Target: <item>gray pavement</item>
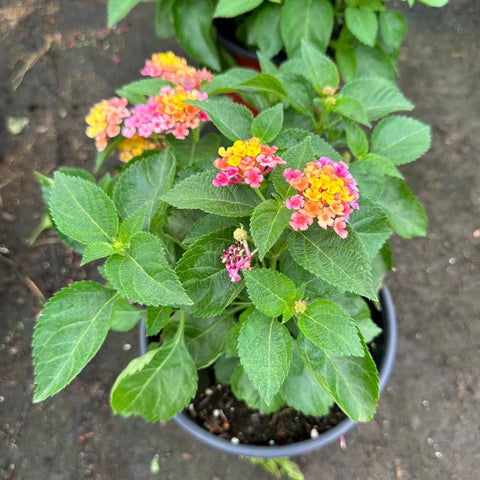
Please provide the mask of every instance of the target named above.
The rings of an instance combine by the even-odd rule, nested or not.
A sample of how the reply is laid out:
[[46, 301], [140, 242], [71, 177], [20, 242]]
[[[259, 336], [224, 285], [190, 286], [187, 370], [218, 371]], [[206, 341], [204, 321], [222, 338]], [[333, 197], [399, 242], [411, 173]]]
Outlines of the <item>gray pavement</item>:
[[[42, 295], [48, 298], [70, 279], [80, 280], [85, 273], [78, 267], [78, 259], [65, 257], [65, 251], [52, 234], [44, 233], [32, 248], [24, 242], [42, 215], [39, 191], [31, 172], [34, 168], [47, 175], [58, 165], [92, 166], [93, 145], [84, 135], [83, 118], [92, 104], [111, 95], [116, 87], [137, 78], [139, 70], [151, 53], [169, 48], [182, 52], [175, 42], [155, 40], [151, 24], [152, 5], [142, 3], [114, 33], [105, 30], [105, 3], [94, 0], [70, 1], [8, 1], [0, 5], [0, 248], [0, 479], [45, 480], [121, 480], [168, 479], [217, 480], [270, 479], [261, 469], [235, 457], [212, 450], [183, 433], [173, 422], [158, 425], [112, 415], [109, 405], [109, 390], [119, 372], [137, 354], [136, 339], [130, 334], [111, 333], [99, 354], [67, 389], [43, 403], [32, 405], [31, 334]], [[480, 130], [480, 6], [478, 0], [452, 0], [446, 8], [430, 9], [418, 4], [412, 10], [400, 5], [409, 22], [409, 33], [402, 52], [398, 80], [407, 97], [417, 105], [412, 115], [432, 125], [433, 141], [431, 150], [419, 162], [401, 167], [409, 186], [425, 206], [429, 220], [428, 236], [407, 241], [397, 237], [392, 241], [396, 270], [386, 278], [397, 307], [399, 327], [398, 353], [395, 368], [373, 422], [357, 426], [346, 438], [347, 447], [343, 451], [337, 443], [296, 459], [308, 480], [477, 480], [480, 463], [480, 374], [479, 369], [480, 335]], [[20, 118], [28, 119], [28, 126], [15, 136], [12, 128], [21, 124]], [[62, 32], [51, 45], [45, 44], [44, 35]], [[152, 474], [149, 469], [153, 458], [158, 459], [160, 473]]]

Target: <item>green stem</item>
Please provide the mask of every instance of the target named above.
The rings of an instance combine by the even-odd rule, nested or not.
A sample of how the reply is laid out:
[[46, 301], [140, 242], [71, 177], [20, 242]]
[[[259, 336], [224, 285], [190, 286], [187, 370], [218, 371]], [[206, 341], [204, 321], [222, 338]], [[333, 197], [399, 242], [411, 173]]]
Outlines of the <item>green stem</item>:
[[259, 188], [254, 188], [254, 190], [262, 201], [266, 201], [266, 199], [262, 193], [261, 192]]
[[169, 234], [165, 232], [162, 232], [163, 235], [167, 238], [171, 240], [178, 245], [184, 250], [188, 250], [189, 247], [187, 245], [180, 241], [175, 238]]
[[192, 141], [196, 143], [198, 142], [200, 135], [200, 128], [196, 128], [192, 130]]

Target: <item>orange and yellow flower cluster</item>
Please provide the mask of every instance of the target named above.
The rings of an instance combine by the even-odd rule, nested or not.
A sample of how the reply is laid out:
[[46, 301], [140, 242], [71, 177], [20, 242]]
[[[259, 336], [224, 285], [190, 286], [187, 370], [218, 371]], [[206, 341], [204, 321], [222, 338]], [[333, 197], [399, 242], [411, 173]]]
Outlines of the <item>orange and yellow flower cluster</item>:
[[260, 144], [259, 139], [255, 137], [245, 141], [239, 140], [235, 141], [232, 146], [227, 148], [221, 147], [218, 152], [220, 157], [213, 162], [214, 166], [221, 170], [212, 182], [217, 187], [233, 184], [245, 183], [254, 188], [259, 188], [261, 183], [268, 172], [277, 165], [286, 163], [283, 159], [274, 155], [278, 147]]
[[299, 170], [292, 171], [290, 167], [285, 170], [284, 175], [287, 181], [299, 193], [285, 200], [287, 208], [295, 210], [291, 217], [290, 224], [294, 230], [306, 230], [312, 223], [315, 218], [322, 228], [332, 227], [341, 238], [346, 238], [348, 234], [345, 228], [350, 214], [354, 209], [358, 209], [358, 189], [355, 181], [348, 170], [348, 166], [343, 162], [336, 163], [326, 157], [321, 157], [318, 161], [308, 163], [303, 171]]

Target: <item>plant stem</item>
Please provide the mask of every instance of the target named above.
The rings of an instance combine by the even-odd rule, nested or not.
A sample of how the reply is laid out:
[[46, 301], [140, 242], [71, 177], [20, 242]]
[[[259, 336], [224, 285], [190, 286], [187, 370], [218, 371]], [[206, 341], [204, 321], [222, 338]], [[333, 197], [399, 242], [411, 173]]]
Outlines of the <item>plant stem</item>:
[[266, 200], [264, 196], [261, 192], [259, 188], [254, 188], [255, 191], [259, 197], [262, 201], [266, 201]]

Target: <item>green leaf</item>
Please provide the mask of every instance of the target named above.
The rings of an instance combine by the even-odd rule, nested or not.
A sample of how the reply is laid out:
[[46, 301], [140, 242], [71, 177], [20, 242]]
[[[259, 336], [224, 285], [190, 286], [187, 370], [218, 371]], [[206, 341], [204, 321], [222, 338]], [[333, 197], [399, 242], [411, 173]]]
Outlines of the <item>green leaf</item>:
[[88, 244], [84, 251], [81, 263], [82, 266], [92, 261], [112, 255], [117, 253], [117, 249], [113, 247], [110, 243], [104, 242], [96, 242]]
[[374, 48], [361, 44], [359, 44], [354, 47], [355, 63], [356, 66], [355, 73], [356, 78], [367, 77], [372, 77], [372, 76], [384, 78], [392, 82], [395, 80], [396, 68], [395, 64], [379, 46]]
[[230, 185], [222, 187], [217, 187], [212, 184], [212, 181], [215, 177], [213, 171], [205, 171], [189, 177], [174, 186], [174, 188], [163, 197], [166, 202], [180, 209], [199, 209], [208, 213], [225, 216], [242, 217], [250, 214], [259, 202], [259, 198], [250, 186], [246, 185]]
[[116, 23], [126, 16], [141, 0], [108, 0], [108, 27], [110, 28]]
[[149, 227], [154, 216], [158, 212], [165, 212], [167, 205], [162, 201], [162, 197], [171, 187], [175, 174], [175, 158], [170, 150], [165, 150], [158, 152], [149, 154], [139, 159], [125, 169], [116, 182], [114, 187], [113, 194], [114, 201], [120, 216], [126, 218], [138, 210], [142, 206], [146, 205], [145, 221], [146, 227]]
[[244, 0], [240, 2], [237, 0], [218, 0], [218, 2], [214, 14], [214, 18], [228, 18], [235, 17], [251, 10], [260, 5], [264, 0]]
[[91, 182], [84, 179], [56, 172], [49, 203], [50, 213], [55, 224], [62, 233], [82, 243], [87, 243], [111, 241], [118, 232], [118, 219], [114, 204], [101, 188]]
[[331, 284], [351, 292], [371, 298], [375, 297], [376, 293], [372, 286], [371, 271], [370, 263], [362, 243], [354, 231], [350, 230], [346, 239], [342, 239], [331, 229], [324, 230], [312, 225], [308, 230], [293, 232], [288, 236], [288, 249], [294, 260], [307, 270]]
[[252, 129], [251, 129], [253, 136], [259, 138], [260, 143], [267, 143], [271, 142], [276, 138], [282, 127], [283, 121], [283, 104], [277, 104], [277, 105], [260, 113], [254, 120], [252, 124]]
[[225, 341], [225, 357], [238, 357], [238, 351], [237, 347], [238, 343], [238, 338], [240, 331], [241, 325], [236, 325], [230, 329], [230, 330], [227, 334]]
[[328, 45], [333, 27], [334, 19], [333, 9], [329, 1], [325, 0], [286, 0], [283, 7], [281, 23], [281, 29], [288, 57], [293, 57], [301, 50], [301, 41], [304, 40], [308, 41], [315, 45], [319, 50], [324, 52]]
[[291, 214], [285, 206], [273, 200], [267, 200], [258, 205], [253, 211], [250, 224], [251, 234], [258, 250], [260, 260], [262, 260], [270, 249], [276, 242], [290, 221]]
[[[233, 67], [218, 75], [214, 75], [211, 81], [204, 86], [204, 91], [210, 96], [231, 91], [232, 88], [258, 75], [258, 71], [252, 69], [240, 67]], [[215, 101], [222, 100], [217, 98]]]
[[389, 221], [396, 233], [405, 238], [411, 238], [415, 236], [425, 236], [427, 223], [426, 215], [420, 203], [412, 194], [403, 181], [393, 178], [386, 178], [383, 192], [379, 202], [385, 211]]
[[318, 94], [322, 94], [324, 87], [328, 86], [337, 89], [339, 82], [339, 77], [337, 68], [334, 62], [310, 43], [302, 39], [301, 51], [303, 60], [306, 66], [313, 85]]
[[220, 146], [220, 137], [217, 135], [212, 133], [204, 136], [197, 141], [193, 141], [190, 137], [183, 139], [168, 138], [168, 142], [174, 153], [177, 163], [184, 168], [194, 164], [198, 164], [204, 160], [210, 160], [212, 163], [218, 156], [218, 150]]
[[333, 355], [346, 356], [363, 356], [363, 349], [356, 325], [347, 312], [333, 302], [326, 300], [316, 300], [309, 305], [298, 321], [298, 325], [300, 329], [309, 340], [326, 353]]
[[138, 323], [140, 319], [146, 312], [132, 305], [126, 300], [121, 298], [117, 298], [114, 304], [111, 319], [111, 326], [112, 330], [119, 331], [126, 331], [130, 330]]
[[379, 122], [373, 132], [371, 142], [371, 151], [376, 154], [384, 156], [390, 159], [395, 165], [399, 165], [413, 161], [419, 158], [430, 148], [431, 140], [430, 127], [415, 119], [401, 116], [389, 116]]
[[277, 76], [278, 72], [278, 68], [270, 59], [270, 58], [267, 53], [265, 53], [261, 51], [260, 50], [257, 54], [257, 55], [261, 70], [262, 73], [266, 73], [275, 76]]
[[297, 111], [307, 116], [312, 117], [312, 104], [315, 97], [315, 91], [309, 79], [308, 79], [301, 75], [293, 73], [284, 73], [276, 75], [281, 82], [286, 92], [288, 100], [293, 108]]
[[345, 12], [345, 19], [347, 27], [354, 36], [363, 43], [371, 47], [375, 45], [378, 29], [378, 21], [375, 12], [365, 6], [359, 7], [346, 7]]
[[369, 121], [374, 121], [393, 112], [400, 111], [408, 111], [413, 109], [414, 105], [407, 99], [393, 82], [379, 77], [364, 77], [355, 80], [349, 83], [342, 88], [343, 95], [355, 98], [363, 104]]
[[284, 166], [278, 167], [274, 170], [273, 178], [273, 182], [275, 189], [282, 197], [287, 198], [297, 193], [297, 190], [290, 186], [283, 174], [285, 168], [291, 168], [292, 170], [299, 169], [303, 170], [307, 162], [313, 161], [314, 157], [312, 146], [311, 136], [307, 136], [301, 143], [290, 148], [281, 157], [288, 163]]
[[244, 287], [244, 282], [232, 282], [221, 258], [224, 250], [234, 243], [232, 227], [202, 237], [190, 247], [177, 264], [176, 270], [189, 296], [195, 303], [192, 313], [199, 317], [207, 317], [217, 315], [223, 311], [235, 298]]
[[450, 0], [418, 0], [421, 2], [429, 6], [434, 7], [442, 7], [446, 5], [449, 1]]
[[379, 17], [380, 30], [384, 41], [387, 45], [394, 49], [399, 49], [404, 38], [407, 32], [407, 24], [405, 19], [401, 13], [391, 10], [387, 10], [380, 12]]
[[203, 236], [226, 228], [235, 226], [239, 227], [241, 223], [240, 219], [233, 217], [229, 217], [207, 214], [198, 219], [183, 240], [184, 243], [189, 244], [193, 243]]
[[113, 152], [120, 142], [121, 143], [124, 139], [120, 134], [109, 141], [106, 147], [103, 151], [97, 151], [93, 172], [96, 173], [99, 171], [103, 164], [107, 159]]
[[172, 8], [175, 33], [178, 39], [188, 54], [201, 63], [217, 71], [221, 70], [220, 60], [212, 26], [215, 3], [213, 0], [196, 0], [193, 2], [190, 0], [175, 0]]
[[266, 269], [254, 269], [243, 273], [245, 280], [248, 294], [252, 302], [259, 311], [268, 316], [272, 317], [276, 317], [284, 313], [289, 305], [292, 303], [296, 296], [296, 288], [294, 284], [288, 277], [277, 271]]
[[145, 103], [145, 96], [151, 96], [158, 95], [163, 86], [172, 86], [172, 82], [158, 78], [148, 78], [132, 82], [115, 91], [118, 96], [127, 98], [131, 95], [139, 95], [143, 97], [143, 103]]
[[288, 329], [274, 318], [270, 318], [259, 312], [255, 312], [248, 317], [246, 322], [242, 325], [238, 341], [238, 350], [242, 366], [258, 392], [265, 403], [270, 404], [282, 385], [288, 372], [290, 362], [292, 354], [292, 340]]
[[299, 355], [297, 346], [294, 344], [293, 354], [288, 374], [281, 388], [280, 393], [287, 404], [306, 415], [322, 416], [327, 414], [333, 402], [314, 375], [306, 366]]
[[269, 74], [261, 73], [235, 86], [232, 90], [235, 91], [249, 93], [258, 93], [269, 94], [279, 98], [285, 97], [287, 93], [280, 81], [276, 77]]
[[113, 411], [127, 417], [133, 415], [139, 415], [148, 421], [154, 422], [168, 420], [188, 405], [196, 393], [198, 379], [197, 370], [193, 361], [185, 346], [181, 330], [180, 328], [175, 337], [158, 348], [150, 351], [144, 355], [131, 361], [115, 382], [111, 395], [111, 402]]
[[198, 318], [191, 316], [187, 316], [185, 326], [185, 344], [196, 365], [197, 369], [205, 368], [213, 364], [222, 353], [224, 353], [227, 334], [235, 324], [234, 319], [230, 316], [218, 316], [206, 318]]
[[156, 0], [156, 4], [154, 14], [154, 23], [155, 33], [158, 38], [165, 39], [170, 37], [174, 35], [175, 33], [173, 26], [173, 19], [172, 12], [173, 4], [176, 0]]
[[235, 397], [245, 401], [248, 406], [255, 408], [266, 414], [275, 412], [284, 402], [279, 393], [272, 399], [270, 404], [267, 404], [263, 399], [245, 372], [242, 365], [238, 365], [231, 376], [231, 387]]
[[363, 125], [370, 126], [367, 116], [366, 112], [361, 102], [356, 99], [352, 97], [341, 97], [337, 99], [335, 104], [329, 107], [334, 111], [347, 118], [355, 122], [359, 123]]
[[367, 201], [362, 200], [359, 204], [360, 208], [352, 213], [349, 218], [349, 225], [355, 230], [363, 245], [369, 258], [373, 260], [392, 233], [392, 231], [389, 227], [387, 218], [382, 208], [375, 204]]
[[211, 99], [198, 101], [189, 101], [188, 103], [196, 106], [208, 114], [211, 120], [221, 133], [233, 142], [237, 140], [245, 140], [250, 138], [251, 134], [251, 127], [253, 120], [253, 116], [249, 109], [243, 105], [237, 104], [226, 98], [209, 98]]
[[336, 63], [340, 71], [341, 75], [345, 83], [351, 82], [356, 76], [356, 59], [353, 47], [349, 44], [345, 44], [341, 43], [337, 47], [335, 51], [335, 57]]
[[371, 314], [369, 306], [365, 300], [360, 297], [346, 294], [343, 294], [331, 299], [338, 304], [348, 312], [354, 320], [360, 331], [364, 340], [367, 344], [373, 341], [382, 331], [373, 321], [371, 318]]
[[129, 243], [131, 238], [137, 233], [141, 232], [143, 228], [145, 221], [145, 217], [147, 209], [147, 204], [145, 204], [138, 208], [135, 212], [130, 215], [124, 220], [120, 224], [118, 236], [120, 241], [125, 244]]
[[131, 239], [129, 252], [124, 255], [118, 254], [111, 256], [106, 263], [106, 273], [109, 280], [121, 295], [141, 304], [156, 306], [162, 305], [167, 306], [191, 305], [192, 302], [187, 295], [175, 272], [169, 267], [161, 241], [155, 236], [146, 232], [140, 232]]
[[172, 311], [172, 308], [168, 306], [164, 306], [156, 307], [148, 306], [146, 310], [145, 324], [147, 336], [153, 336], [159, 333], [167, 324], [170, 319]]
[[344, 124], [347, 140], [347, 145], [350, 150], [355, 157], [361, 157], [365, 155], [368, 151], [369, 146], [367, 137], [363, 130], [354, 122], [344, 122]]
[[374, 415], [379, 394], [378, 375], [375, 364], [363, 341], [364, 357], [350, 357], [330, 355], [317, 347], [304, 336], [300, 335], [297, 340], [300, 354], [309, 369], [313, 371], [316, 378], [330, 396], [353, 421], [370, 421]]
[[33, 353], [35, 369], [35, 382], [37, 386], [34, 396], [34, 402], [39, 402], [55, 394], [69, 384], [96, 354], [106, 337], [110, 327], [110, 320], [114, 301], [118, 295], [114, 290], [106, 288], [94, 282], [85, 281], [72, 284], [54, 295], [44, 307], [35, 327], [33, 342]]

